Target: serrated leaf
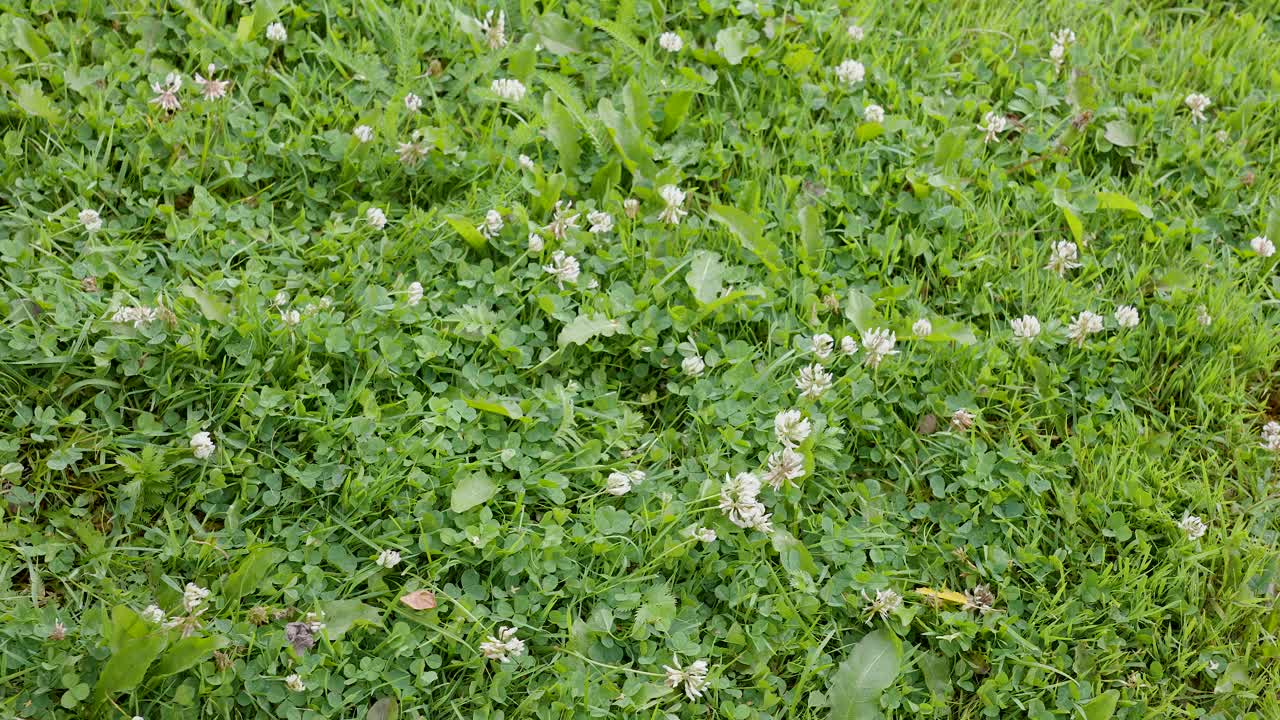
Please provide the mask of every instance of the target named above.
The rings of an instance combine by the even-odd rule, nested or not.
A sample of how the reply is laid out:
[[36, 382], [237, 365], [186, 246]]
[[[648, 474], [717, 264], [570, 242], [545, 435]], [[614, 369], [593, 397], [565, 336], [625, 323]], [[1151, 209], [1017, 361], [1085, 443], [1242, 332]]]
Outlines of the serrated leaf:
[[1105, 692], [1086, 703], [1081, 708], [1086, 720], [1109, 720], [1115, 712], [1120, 695], [1118, 690], [1113, 689]]
[[900, 672], [900, 642], [886, 630], [877, 630], [866, 635], [856, 644], [850, 654], [833, 675], [827, 693], [831, 720], [860, 720], [878, 715], [878, 699], [881, 693], [893, 684]]
[[472, 472], [458, 477], [451, 493], [450, 508], [454, 513], [463, 513], [482, 504], [494, 496], [498, 490], [498, 486], [487, 474], [480, 472]]
[[15, 45], [29, 56], [33, 62], [40, 63], [47, 57], [50, 52], [48, 46], [31, 25], [25, 19], [12, 15], [11, 22]]
[[753, 253], [771, 271], [778, 272], [783, 264], [778, 246], [764, 236], [764, 225], [744, 211], [729, 206], [714, 204], [708, 208], [708, 217], [728, 227], [743, 247]]
[[224, 583], [221, 594], [224, 600], [229, 603], [234, 602], [246, 594], [258, 590], [266, 577], [288, 554], [278, 548], [264, 547], [251, 551]]
[[471, 222], [462, 216], [456, 215], [447, 215], [445, 218], [449, 224], [471, 247], [477, 250], [483, 250], [487, 244], [487, 240]]
[[168, 647], [160, 657], [152, 673], [152, 677], [163, 677], [184, 671], [203, 661], [211, 658], [213, 652], [226, 646], [229, 641], [220, 635], [211, 637], [188, 637], [180, 639]]
[[44, 93], [38, 81], [29, 83], [19, 83], [15, 94], [15, 102], [23, 111], [32, 116], [42, 118], [52, 125], [58, 124], [61, 119], [60, 111]]
[[1104, 138], [1114, 145], [1124, 147], [1132, 147], [1137, 145], [1137, 140], [1136, 131], [1131, 124], [1123, 120], [1115, 120], [1105, 123]]
[[626, 333], [625, 323], [596, 314], [577, 316], [562, 329], [558, 337], [558, 344], [563, 347], [573, 344], [584, 344], [593, 338], [599, 336], [609, 337], [619, 333]]
[[687, 283], [698, 302], [705, 305], [718, 299], [723, 289], [723, 278], [727, 268], [721, 261], [719, 254], [711, 251], [699, 251], [690, 264], [690, 269], [685, 277]]
[[653, 587], [646, 591], [644, 601], [636, 613], [633, 629], [632, 637], [647, 637], [651, 631], [665, 632], [669, 629], [677, 614], [677, 604], [676, 599], [669, 588], [663, 584]]

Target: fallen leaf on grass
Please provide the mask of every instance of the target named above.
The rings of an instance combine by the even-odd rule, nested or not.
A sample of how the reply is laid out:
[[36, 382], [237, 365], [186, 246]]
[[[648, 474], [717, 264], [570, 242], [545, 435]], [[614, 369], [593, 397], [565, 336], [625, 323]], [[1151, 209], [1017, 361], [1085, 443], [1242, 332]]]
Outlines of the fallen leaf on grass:
[[400, 602], [409, 607], [416, 610], [427, 610], [435, 608], [437, 605], [435, 595], [433, 592], [425, 590], [418, 590], [406, 594], [400, 597]]
[[915, 592], [928, 598], [936, 605], [944, 600], [963, 605], [967, 602], [966, 596], [958, 592], [947, 590], [936, 590], [926, 587], [917, 588]]

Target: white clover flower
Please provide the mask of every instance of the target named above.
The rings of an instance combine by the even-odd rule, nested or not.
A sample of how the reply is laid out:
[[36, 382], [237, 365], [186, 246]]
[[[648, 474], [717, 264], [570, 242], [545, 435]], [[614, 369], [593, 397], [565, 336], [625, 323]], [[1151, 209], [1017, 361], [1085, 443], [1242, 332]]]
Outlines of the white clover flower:
[[155, 308], [143, 306], [127, 306], [116, 309], [112, 316], [112, 322], [120, 324], [132, 324], [135, 329], [140, 329], [146, 325], [157, 320], [160, 316], [159, 311]]
[[664, 50], [670, 53], [675, 53], [680, 51], [683, 47], [683, 40], [679, 35], [673, 32], [664, 32], [659, 37], [658, 42], [660, 47]]
[[409, 142], [402, 142], [398, 143], [397, 152], [398, 158], [401, 163], [407, 166], [414, 166], [428, 155], [429, 149], [426, 144], [422, 142], [423, 134], [421, 130], [415, 130], [413, 133]]
[[758, 498], [761, 486], [760, 481], [753, 473], [743, 472], [731, 478], [727, 475], [720, 494], [720, 508], [735, 525], [744, 529], [754, 529], [767, 534], [773, 530], [770, 521], [771, 516]]
[[569, 230], [578, 227], [577, 223], [580, 213], [572, 213], [572, 201], [557, 200], [554, 207], [552, 222], [543, 229], [558, 240], [564, 240]]
[[424, 289], [421, 283], [417, 281], [413, 281], [408, 286], [406, 292], [406, 303], [410, 306], [416, 306], [423, 299]]
[[286, 687], [293, 692], [303, 692], [306, 688], [305, 684], [301, 677], [296, 673], [288, 675], [284, 680]]
[[788, 409], [777, 414], [774, 423], [775, 436], [786, 448], [793, 448], [803, 443], [811, 433], [812, 428], [809, 420], [803, 416], [799, 409]]
[[490, 49], [499, 49], [505, 47], [508, 43], [505, 33], [505, 11], [498, 11], [495, 17], [494, 10], [489, 10], [480, 24], [481, 29], [485, 35], [486, 43]]
[[153, 604], [144, 609], [140, 614], [140, 617], [147, 622], [158, 625], [164, 622], [165, 618], [165, 613], [161, 608]]
[[673, 657], [673, 666], [662, 666], [666, 674], [666, 685], [673, 689], [682, 689], [688, 699], [692, 701], [702, 696], [705, 687], [707, 683], [708, 663], [704, 660], [699, 660], [690, 664], [688, 668], [682, 668], [677, 658]]
[[861, 344], [866, 352], [866, 356], [864, 361], [867, 366], [874, 368], [880, 364], [884, 358], [899, 353], [894, 349], [896, 342], [896, 336], [893, 331], [883, 328], [874, 328], [862, 333]]
[[422, 99], [414, 93], [407, 93], [403, 100], [404, 105], [408, 111], [415, 113], [419, 112], [423, 103]]
[[515, 103], [520, 102], [524, 97], [527, 90], [524, 84], [517, 79], [509, 78], [500, 78], [493, 81], [490, 88], [492, 92], [502, 100]]
[[203, 605], [205, 601], [210, 595], [210, 591], [189, 581], [184, 588], [183, 597], [183, 605], [186, 611], [190, 614], [197, 614], [197, 610]]
[[796, 380], [796, 386], [801, 392], [801, 396], [810, 400], [817, 400], [828, 390], [833, 386], [832, 376], [822, 365], [815, 363], [804, 367], [800, 370]]
[[848, 87], [862, 82], [865, 77], [865, 68], [862, 63], [851, 59], [846, 59], [837, 66], [834, 71], [839, 81]]
[[659, 194], [666, 205], [659, 216], [660, 221], [672, 225], [678, 225], [682, 218], [688, 214], [682, 207], [687, 194], [677, 186], [668, 184], [663, 186], [659, 190]]
[[640, 207], [640, 203], [638, 199], [634, 198], [627, 198], [623, 203], [624, 211], [628, 218], [633, 219], [637, 217]]
[[1264, 258], [1271, 257], [1275, 252], [1275, 244], [1265, 236], [1258, 236], [1251, 239], [1250, 244], [1251, 249], [1259, 256]]
[[1089, 311], [1081, 311], [1072, 321], [1068, 328], [1068, 337], [1079, 346], [1082, 347], [1088, 335], [1103, 331], [1103, 317]]
[[283, 289], [274, 294], [271, 304], [274, 307], [280, 307], [286, 305], [289, 301], [290, 297], [288, 291]]
[[1044, 268], [1053, 271], [1064, 277], [1068, 270], [1080, 267], [1078, 248], [1075, 242], [1069, 241], [1058, 241], [1051, 244], [1051, 252], [1049, 261]]
[[834, 346], [834, 341], [831, 335], [825, 333], [821, 333], [813, 336], [810, 343], [810, 348], [814, 355], [820, 359], [826, 359], [832, 354]]
[[1077, 37], [1073, 30], [1067, 28], [1063, 28], [1055, 33], [1051, 33], [1051, 38], [1055, 44], [1067, 46], [1075, 44]]
[[1178, 524], [1178, 528], [1185, 533], [1188, 540], [1193, 541], [1198, 540], [1206, 534], [1208, 527], [1201, 518], [1197, 516], [1186, 514]]
[[496, 636], [489, 636], [480, 646], [481, 653], [488, 659], [504, 663], [509, 662], [512, 658], [521, 656], [525, 654], [525, 643], [516, 636], [516, 628], [501, 626]]
[[884, 108], [876, 104], [872, 104], [865, 107], [864, 112], [864, 121], [871, 123], [882, 123], [885, 118], [885, 112]]
[[972, 427], [975, 421], [976, 417], [973, 413], [964, 408], [960, 408], [953, 412], [950, 422], [950, 425], [953, 430], [958, 432], [962, 432]]
[[1217, 130], [1214, 135], [1216, 141], [1223, 144], [1229, 143], [1231, 139], [1230, 134], [1226, 129]]
[[209, 77], [205, 78], [197, 72], [194, 76], [195, 83], [201, 87], [201, 92], [206, 100], [217, 100], [223, 98], [226, 94], [231, 84], [231, 80], [219, 80], [214, 77], [216, 70], [216, 64], [210, 63], [207, 67], [207, 72]]
[[82, 209], [78, 215], [78, 219], [88, 233], [94, 233], [100, 230], [103, 224], [100, 214], [96, 211], [91, 209]]
[[301, 315], [299, 311], [295, 309], [281, 310], [281, 320], [284, 325], [288, 327], [292, 327], [298, 325], [301, 320]]
[[1197, 322], [1203, 326], [1209, 326], [1212, 322], [1212, 316], [1209, 314], [1206, 306], [1202, 304], [1197, 306]]
[[605, 492], [612, 495], [619, 496], [627, 494], [632, 488], [634, 484], [632, 474], [616, 471], [609, 474], [606, 479], [606, 485]]
[[565, 282], [572, 284], [576, 283], [580, 274], [580, 265], [575, 257], [566, 255], [563, 251], [557, 250], [553, 254], [551, 263], [542, 267], [545, 271], [555, 277], [558, 285], [562, 290]]
[[870, 625], [874, 617], [878, 615], [881, 619], [887, 621], [890, 615], [900, 609], [904, 603], [901, 595], [892, 589], [877, 591], [874, 599], [870, 601], [866, 610], [866, 623]]
[[205, 431], [201, 431], [192, 436], [189, 443], [195, 458], [203, 460], [207, 459], [213, 455], [216, 449], [216, 445], [212, 440], [209, 432]]
[[1263, 426], [1261, 434], [1263, 441], [1261, 447], [1272, 452], [1280, 452], [1280, 423], [1274, 421], [1270, 421]]
[[1004, 115], [993, 110], [984, 114], [983, 123], [977, 127], [984, 132], [984, 144], [998, 139], [999, 135], [1007, 128], [1007, 119]]
[[774, 490], [778, 490], [790, 481], [798, 479], [805, 475], [804, 456], [790, 448], [785, 448], [780, 451], [770, 454], [766, 462], [766, 471], [764, 479]]
[[926, 318], [919, 318], [912, 326], [912, 332], [916, 337], [921, 338], [931, 335], [933, 331], [933, 327], [930, 321]]
[[856, 340], [852, 337], [847, 335], [841, 338], [840, 344], [841, 352], [846, 355], [852, 355], [856, 353], [858, 349], [858, 345]]
[[382, 209], [375, 207], [369, 207], [366, 212], [366, 221], [368, 225], [378, 230], [384, 229], [387, 223], [387, 217]]
[[374, 131], [372, 127], [368, 125], [363, 124], [354, 128], [353, 134], [361, 144], [371, 142], [374, 135]]
[[152, 90], [157, 94], [149, 102], [155, 104], [167, 112], [172, 113], [180, 109], [180, 102], [177, 96], [182, 84], [182, 75], [172, 72], [166, 76], [165, 81], [152, 84]]
[[1132, 328], [1137, 326], [1140, 320], [1138, 312], [1132, 305], [1122, 305], [1117, 307], [1114, 313], [1114, 317], [1120, 328]]
[[488, 239], [492, 239], [498, 236], [501, 232], [504, 226], [504, 221], [501, 213], [494, 209], [490, 209], [485, 216], [484, 222], [476, 228], [482, 236]]
[[1034, 340], [1041, 333], [1041, 325], [1037, 317], [1029, 314], [1009, 321], [1015, 338], [1021, 341], [1029, 342]]
[[714, 529], [707, 527], [699, 527], [692, 532], [692, 537], [700, 542], [707, 543], [715, 542], [717, 539], [717, 535]]
[[536, 254], [541, 252], [544, 248], [544, 240], [540, 235], [534, 232], [530, 232], [527, 238], [527, 248], [528, 252]]
[[401, 562], [401, 556], [399, 552], [391, 549], [383, 549], [380, 553], [375, 561], [375, 565], [389, 570]]
[[1055, 43], [1052, 47], [1049, 54], [1049, 58], [1055, 67], [1056, 72], [1060, 71], [1065, 59], [1066, 51], [1066, 47], [1063, 45]]
[[279, 22], [273, 22], [266, 28], [265, 35], [267, 39], [277, 43], [283, 43], [287, 41], [288, 34], [283, 24]]
[[307, 612], [303, 621], [313, 633], [319, 633], [327, 627], [323, 620], [324, 612]]
[[517, 161], [520, 167], [525, 170], [531, 172], [535, 171], [536, 167], [534, 162], [528, 155], [520, 154]]
[[1191, 112], [1193, 124], [1197, 124], [1206, 120], [1204, 112], [1213, 103], [1208, 96], [1198, 93], [1192, 93], [1186, 96], [1184, 102]]
[[847, 34], [849, 39], [854, 42], [859, 42], [863, 40], [865, 36], [864, 28], [856, 24], [850, 24], [847, 29]]
[[614, 224], [613, 216], [608, 213], [600, 211], [593, 211], [588, 213], [587, 220], [591, 224], [588, 231], [593, 234], [604, 234], [612, 231]]
[[697, 355], [684, 358], [682, 362], [682, 370], [685, 375], [694, 378], [700, 377], [703, 373], [706, 367], [705, 362], [701, 356]]

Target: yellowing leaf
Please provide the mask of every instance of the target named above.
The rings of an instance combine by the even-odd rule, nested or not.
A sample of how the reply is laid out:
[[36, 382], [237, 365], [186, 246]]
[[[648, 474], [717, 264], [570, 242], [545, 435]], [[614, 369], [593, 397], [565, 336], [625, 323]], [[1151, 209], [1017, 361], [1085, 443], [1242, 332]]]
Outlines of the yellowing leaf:
[[916, 588], [916, 593], [935, 600], [943, 600], [959, 604], [963, 604], [967, 602], [966, 597], [962, 594], [954, 591], [946, 590], [936, 590], [926, 587]]
[[400, 602], [410, 608], [417, 610], [429, 610], [437, 607], [437, 601], [434, 593], [426, 590], [418, 590], [407, 593], [399, 598]]

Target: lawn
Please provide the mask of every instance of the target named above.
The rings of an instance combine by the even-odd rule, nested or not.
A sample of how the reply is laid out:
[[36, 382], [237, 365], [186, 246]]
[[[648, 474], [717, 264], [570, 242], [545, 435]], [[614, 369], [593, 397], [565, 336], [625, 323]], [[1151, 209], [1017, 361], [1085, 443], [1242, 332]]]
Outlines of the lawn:
[[32, 0], [0, 7], [0, 717], [26, 720], [723, 718], [727, 720], [1280, 718], [1280, 385], [1280, 283], [1274, 244], [1280, 241], [1280, 12], [1264, 3], [1133, 1], [781, 2], [586, 0], [557, 2]]

